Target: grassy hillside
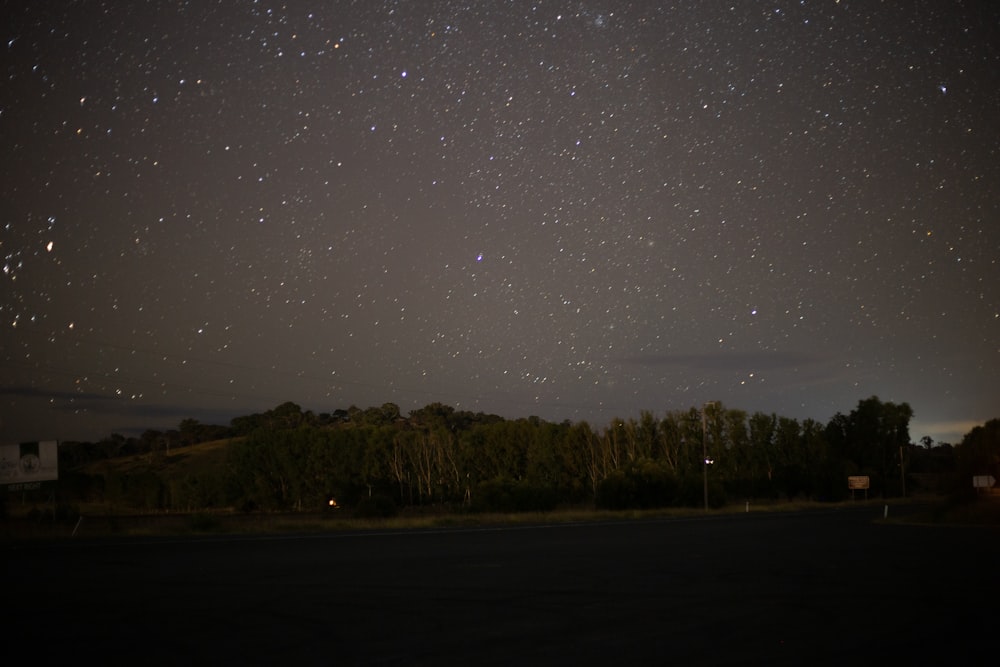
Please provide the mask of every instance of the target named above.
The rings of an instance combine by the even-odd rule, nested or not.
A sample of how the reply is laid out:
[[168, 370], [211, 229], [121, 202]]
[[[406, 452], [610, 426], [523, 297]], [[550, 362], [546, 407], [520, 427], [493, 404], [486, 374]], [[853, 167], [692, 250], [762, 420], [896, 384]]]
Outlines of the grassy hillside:
[[167, 509], [173, 512], [220, 506], [226, 474], [226, 464], [229, 446], [236, 439], [224, 439], [173, 449], [168, 454], [161, 452], [122, 456], [93, 462], [73, 471], [67, 471], [60, 484], [63, 489], [62, 501], [76, 505], [82, 513], [125, 514], [157, 512]]
[[225, 463], [229, 443], [239, 439], [227, 438], [174, 449], [167, 455], [156, 456], [147, 453], [114, 458], [88, 464], [82, 470], [85, 474], [96, 475], [104, 475], [110, 472], [125, 475], [141, 473], [152, 471], [167, 479], [180, 478], [193, 473], [202, 473], [216, 470], [221, 471]]

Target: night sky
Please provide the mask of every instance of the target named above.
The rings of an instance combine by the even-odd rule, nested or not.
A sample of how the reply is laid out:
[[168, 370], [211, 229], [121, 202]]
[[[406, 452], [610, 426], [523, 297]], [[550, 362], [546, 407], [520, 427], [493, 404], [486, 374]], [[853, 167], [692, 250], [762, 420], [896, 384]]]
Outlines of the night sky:
[[970, 427], [1000, 415], [1000, 4], [993, 2], [898, 2], [867, 0], [612, 2], [569, 1], [117, 2], [4, 2], [0, 201], [0, 440], [85, 439], [173, 426], [188, 417], [215, 424], [291, 401], [316, 412], [396, 402], [404, 413], [436, 401], [471, 411], [595, 424], [720, 401], [727, 407], [825, 421], [870, 396], [912, 405], [911, 437], [957, 442]]

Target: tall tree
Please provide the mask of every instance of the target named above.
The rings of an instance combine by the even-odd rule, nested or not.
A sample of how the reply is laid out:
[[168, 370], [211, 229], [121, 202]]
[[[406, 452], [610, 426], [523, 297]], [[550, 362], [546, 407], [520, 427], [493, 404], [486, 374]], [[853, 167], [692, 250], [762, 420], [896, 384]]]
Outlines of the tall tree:
[[991, 475], [996, 479], [1000, 479], [1000, 419], [992, 419], [983, 425], [975, 427], [964, 436], [962, 441], [955, 449], [957, 473], [956, 480], [958, 495], [972, 498], [976, 492], [972, 484], [974, 476], [986, 476]]
[[873, 487], [884, 495], [888, 494], [890, 487], [902, 491], [900, 482], [903, 451], [909, 446], [909, 422], [913, 415], [912, 408], [906, 403], [882, 402], [876, 395], [860, 401], [847, 417], [838, 413], [826, 427], [827, 441], [842, 456], [850, 462], [851, 471], [873, 476]]

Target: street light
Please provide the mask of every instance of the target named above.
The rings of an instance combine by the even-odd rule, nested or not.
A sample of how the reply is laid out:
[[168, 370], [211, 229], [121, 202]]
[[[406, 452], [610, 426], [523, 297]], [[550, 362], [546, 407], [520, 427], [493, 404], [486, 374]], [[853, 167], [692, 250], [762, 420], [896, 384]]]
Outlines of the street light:
[[713, 401], [709, 401], [704, 404], [702, 412], [703, 440], [703, 474], [704, 496], [704, 505], [705, 511], [709, 511], [708, 486], [708, 479], [707, 474], [708, 466], [712, 461], [708, 458], [707, 451], [707, 408], [710, 406], [717, 406], [717, 402]]

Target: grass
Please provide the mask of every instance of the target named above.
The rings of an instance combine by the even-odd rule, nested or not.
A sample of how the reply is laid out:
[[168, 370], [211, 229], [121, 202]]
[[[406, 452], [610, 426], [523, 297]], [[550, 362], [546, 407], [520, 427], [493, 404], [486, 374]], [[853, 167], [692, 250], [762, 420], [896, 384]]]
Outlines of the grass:
[[[349, 511], [314, 513], [240, 513], [233, 511], [181, 513], [119, 514], [107, 507], [92, 505], [80, 508], [79, 516], [63, 516], [56, 518], [44, 514], [11, 511], [9, 518], [0, 525], [0, 540], [125, 537], [182, 536], [217, 534], [235, 535], [345, 532], [521, 526], [663, 519], [694, 518], [705, 516], [704, 510], [697, 508], [668, 508], [649, 510], [604, 511], [585, 508], [566, 508], [550, 512], [494, 513], [478, 514], [448, 511], [440, 508], [419, 508], [403, 510], [398, 516], [387, 518], [364, 518], [351, 516]], [[974, 525], [1000, 526], [1000, 499], [984, 501], [965, 506], [954, 506], [938, 501], [928, 509], [902, 518], [890, 517], [886, 523]], [[869, 500], [838, 503], [796, 502], [752, 503], [749, 508], [750, 513], [771, 512], [797, 512], [859, 506], [882, 507], [884, 500]], [[748, 510], [745, 504], [739, 503], [710, 511], [709, 516], [741, 514]], [[908, 502], [927, 502], [927, 498], [912, 500], [893, 499], [891, 505], [896, 506]]]
[[1000, 496], [990, 496], [968, 503], [950, 503], [942, 502], [933, 504], [928, 508], [902, 517], [894, 518], [890, 517], [884, 521], [888, 523], [918, 525], [946, 525], [991, 527], [1000, 528]]
[[226, 458], [228, 445], [237, 439], [221, 439], [172, 449], [169, 454], [163, 453], [158, 457], [145, 453], [92, 462], [83, 467], [82, 472], [98, 475], [113, 471], [119, 474], [129, 474], [146, 472], [152, 469], [165, 474], [169, 477], [180, 478], [192, 472], [197, 472], [223, 465]]
[[[0, 529], [0, 539], [20, 539], [117, 536], [138, 537], [207, 534], [229, 534], [306, 533], [506, 526], [636, 520], [667, 517], [692, 517], [705, 515], [703, 510], [684, 508], [649, 510], [605, 511], [582, 508], [573, 508], [547, 512], [501, 513], [458, 513], [436, 508], [406, 509], [396, 516], [387, 518], [364, 518], [351, 516], [350, 511], [317, 513], [240, 513], [232, 511], [173, 513], [122, 514], [105, 505], [92, 505], [80, 508], [79, 516], [54, 519], [49, 511], [10, 508], [9, 516]], [[726, 509], [711, 511], [715, 514], [727, 513]]]

